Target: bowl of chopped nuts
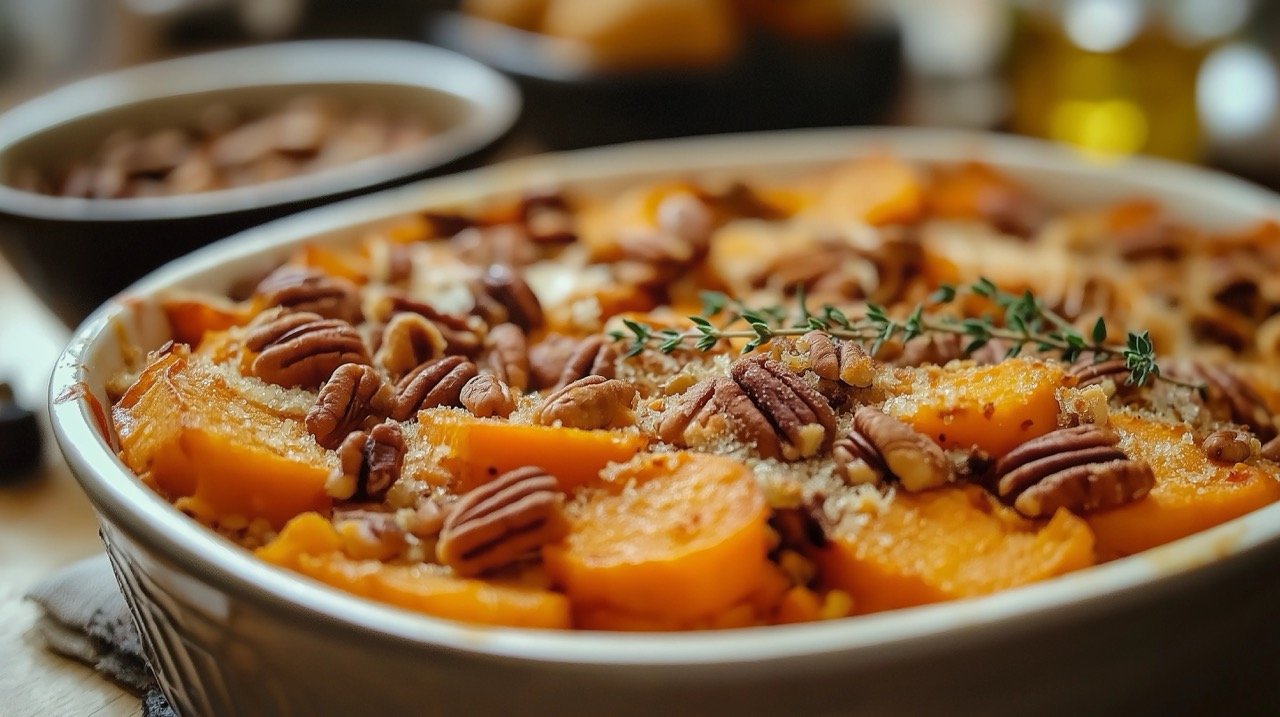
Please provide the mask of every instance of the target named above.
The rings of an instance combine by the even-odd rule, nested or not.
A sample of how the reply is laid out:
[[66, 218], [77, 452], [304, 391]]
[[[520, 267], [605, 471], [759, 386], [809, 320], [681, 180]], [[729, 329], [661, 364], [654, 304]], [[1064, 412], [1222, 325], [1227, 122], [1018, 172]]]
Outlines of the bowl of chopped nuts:
[[1093, 164], [1064, 148], [1021, 138], [927, 130], [826, 130], [665, 141], [539, 157], [386, 191], [269, 223], [168, 264], [102, 307], [78, 329], [51, 378], [51, 417], [60, 448], [101, 517], [102, 537], [164, 693], [182, 714], [514, 713], [611, 714], [983, 713], [1250, 712], [1276, 703], [1280, 537], [1280, 311], [1240, 301], [1280, 263], [1280, 196], [1229, 177], [1153, 159]]
[[509, 128], [519, 112], [519, 93], [507, 79], [474, 61], [448, 51], [415, 43], [384, 41], [312, 41], [250, 47], [158, 62], [77, 81], [12, 109], [0, 116], [0, 246], [26, 280], [65, 322], [75, 323], [108, 297], [154, 267], [213, 240], [300, 209], [437, 173], [459, 169]]

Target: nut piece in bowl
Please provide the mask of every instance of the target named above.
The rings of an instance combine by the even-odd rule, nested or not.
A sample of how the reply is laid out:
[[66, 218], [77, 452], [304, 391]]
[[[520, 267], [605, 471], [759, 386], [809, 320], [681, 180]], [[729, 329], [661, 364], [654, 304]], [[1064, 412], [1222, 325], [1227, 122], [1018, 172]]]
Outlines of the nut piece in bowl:
[[[254, 112], [244, 97], [237, 108], [223, 101], [205, 106], [185, 123], [141, 134], [126, 125], [106, 137], [95, 151], [67, 166], [53, 167], [19, 166], [14, 172], [17, 189], [66, 197], [103, 200], [192, 194], [280, 181], [299, 175], [331, 170], [372, 157], [411, 150], [428, 141], [434, 132], [426, 117], [391, 105], [342, 106], [332, 97], [299, 95], [263, 112]], [[327, 93], [342, 94], [342, 90], [327, 86]]]
[[316, 41], [244, 48], [144, 65], [76, 82], [0, 115], [0, 244], [26, 281], [69, 324], [155, 266], [236, 231], [300, 209], [455, 167], [500, 136], [515, 119], [520, 101], [512, 84], [480, 64], [435, 47], [384, 41]]
[[[1120, 189], [1146, 189], [1167, 203], [1180, 186], [1120, 182], [1085, 196], [1060, 189], [1100, 171], [1001, 139], [989, 165], [964, 164], [974, 145], [925, 134], [886, 153], [867, 142], [846, 145], [855, 160], [832, 162], [833, 136], [757, 139], [760, 156], [744, 164], [739, 139], [644, 149], [629, 173], [610, 166], [627, 148], [449, 180], [424, 212], [420, 194], [404, 192], [290, 220], [275, 243], [230, 242], [220, 258], [193, 257], [139, 286], [131, 308], [106, 311], [85, 331], [129, 337], [152, 354], [128, 364], [109, 340], [91, 357], [90, 391], [108, 401], [119, 455], [131, 472], [90, 467], [76, 441], [61, 442], [109, 524], [108, 541], [125, 574], [171, 583], [141, 557], [168, 550], [257, 623], [292, 636], [311, 630], [308, 675], [328, 657], [394, 647], [403, 653], [376, 666], [397, 676], [442, 658], [466, 681], [563, 676], [570, 669], [609, 707], [635, 713], [662, 705], [652, 681], [715, 693], [686, 712], [747, 700], [775, 713], [797, 706], [752, 686], [760, 665], [803, 690], [802, 707], [940, 706], [939, 694], [981, 707], [1114, 700], [1052, 688], [1061, 663], [1089, 675], [1134, 673], [1123, 655], [1070, 662], [1122, 636], [1139, 654], [1159, 647], [1138, 638], [1152, 622], [1213, 601], [1276, 543], [1275, 387], [1264, 350], [1215, 342], [1178, 317], [1205, 287], [1185, 281], [1164, 304], [1151, 303], [1159, 274], [1110, 238]], [[1151, 220], [1196, 236], [1175, 270], [1201, 272], [1197, 251], [1220, 257], [1252, 250], [1262, 212], [1225, 200], [1215, 222], [1159, 212]], [[971, 696], [950, 663], [1017, 674], [1017, 696]], [[283, 694], [300, 695], [278, 649], [255, 646]], [[244, 300], [223, 294], [235, 281], [273, 263], [280, 265]], [[228, 668], [215, 698], [234, 705], [254, 690]], [[1017, 656], [1029, 634], [1052, 659], [1052, 675]], [[426, 677], [444, 704], [466, 704], [476, 693]], [[358, 695], [407, 708], [411, 694], [380, 692], [387, 679]], [[558, 191], [530, 193], [526, 177], [562, 176]], [[137, 606], [165, 611], [146, 589], [126, 588]], [[515, 703], [494, 694], [478, 709], [501, 710]], [[177, 670], [165, 689], [190, 700]], [[534, 704], [570, 698], [550, 686]], [[867, 177], [896, 179], [858, 192]]]

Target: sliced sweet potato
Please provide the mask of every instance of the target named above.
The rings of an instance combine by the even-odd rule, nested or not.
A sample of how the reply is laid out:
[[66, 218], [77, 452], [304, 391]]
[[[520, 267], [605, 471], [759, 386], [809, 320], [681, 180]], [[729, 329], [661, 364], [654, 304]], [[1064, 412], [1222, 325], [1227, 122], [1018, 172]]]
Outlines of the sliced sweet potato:
[[841, 527], [817, 556], [823, 583], [852, 595], [856, 613], [868, 613], [979, 595], [1038, 581], [1091, 565], [1094, 561], [1094, 540], [1087, 524], [1069, 512], [1060, 511], [1044, 524], [1029, 521], [1001, 505], [976, 486], [942, 488], [918, 493], [898, 492], [882, 511]]
[[1057, 364], [1028, 359], [1014, 359], [994, 365], [970, 365], [947, 370], [939, 369], [921, 371], [909, 393], [890, 400], [886, 405], [886, 410], [932, 438], [945, 448], [966, 448], [977, 446], [997, 458], [1025, 441], [1040, 436], [1057, 427], [1059, 409], [1056, 392], [1064, 383], [1063, 369]]
[[359, 284], [367, 282], [369, 274], [369, 259], [362, 253], [351, 250], [341, 250], [319, 245], [306, 245], [297, 252], [290, 263], [317, 269], [329, 275], [344, 278]]
[[215, 297], [176, 292], [164, 297], [161, 306], [169, 323], [174, 340], [194, 347], [199, 346], [206, 333], [221, 331], [247, 323], [252, 317], [249, 307]]
[[130, 468], [141, 474], [203, 522], [216, 522], [224, 517], [265, 518], [277, 527], [301, 512], [329, 509], [330, 501], [323, 486], [335, 457], [318, 446], [296, 416], [255, 398], [250, 389], [232, 384], [239, 379], [179, 345], [156, 357], [112, 411], [121, 446], [121, 457]]
[[854, 160], [834, 170], [814, 210], [823, 216], [841, 219], [853, 219], [876, 225], [912, 222], [919, 218], [924, 209], [924, 178], [916, 168], [903, 160], [885, 155], [873, 155]]
[[1112, 413], [1111, 424], [1121, 436], [1121, 448], [1132, 458], [1139, 458], [1151, 463], [1157, 482], [1146, 498], [1115, 508], [1086, 516], [1097, 537], [1100, 552], [1105, 555], [1128, 555], [1186, 536], [1243, 515], [1280, 499], [1280, 483], [1274, 463], [1224, 465], [1210, 461], [1190, 437], [1186, 427], [1143, 419], [1123, 413]]
[[1024, 187], [988, 165], [975, 162], [967, 162], [954, 167], [937, 170], [928, 191], [928, 207], [931, 214], [939, 217], [969, 219], [996, 219], [1016, 213], [1021, 205], [1032, 204], [1035, 200]]
[[543, 548], [547, 572], [567, 592], [577, 614], [621, 613], [661, 624], [683, 623], [703, 619], [746, 599], [761, 587], [768, 576], [767, 545], [767, 506], [750, 470], [735, 459], [701, 454], [681, 453], [644, 456], [620, 468], [609, 484], [592, 489], [571, 511], [571, 532], [563, 542]]
[[375, 560], [354, 560], [342, 552], [343, 540], [333, 526], [318, 513], [305, 513], [292, 519], [272, 542], [256, 551], [259, 557], [353, 594], [418, 612], [471, 623], [540, 628], [568, 628], [570, 624], [569, 604], [564, 596], [547, 590], [494, 581], [457, 578], [444, 572], [439, 566], [386, 564]]
[[507, 471], [530, 465], [539, 466], [557, 478], [563, 491], [571, 491], [596, 479], [601, 469], [610, 463], [628, 461], [647, 441], [640, 433], [623, 431], [596, 431], [515, 424], [493, 420], [477, 419], [463, 413], [446, 409], [433, 409], [420, 412], [415, 440], [449, 448], [443, 462], [456, 478], [455, 490], [464, 493]]

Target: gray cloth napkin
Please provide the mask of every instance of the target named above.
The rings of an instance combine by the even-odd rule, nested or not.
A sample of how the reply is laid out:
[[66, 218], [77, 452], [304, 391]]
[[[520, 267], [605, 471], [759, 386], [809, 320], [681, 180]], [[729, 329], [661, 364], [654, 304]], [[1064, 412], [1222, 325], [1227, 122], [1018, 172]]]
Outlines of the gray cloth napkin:
[[177, 717], [158, 688], [143, 656], [137, 631], [118, 587], [109, 561], [104, 554], [78, 561], [35, 585], [25, 596], [42, 608], [43, 613], [36, 625], [50, 650], [90, 665], [104, 675], [142, 697], [144, 717]]

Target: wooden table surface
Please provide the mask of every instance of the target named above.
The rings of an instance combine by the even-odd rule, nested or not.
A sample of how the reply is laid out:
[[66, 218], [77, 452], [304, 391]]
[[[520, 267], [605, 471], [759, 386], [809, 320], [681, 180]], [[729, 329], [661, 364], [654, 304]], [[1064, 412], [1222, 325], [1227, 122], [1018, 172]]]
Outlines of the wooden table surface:
[[[88, 502], [60, 457], [44, 420], [45, 462], [40, 473], [16, 485], [0, 485], [0, 714], [10, 717], [79, 716], [112, 717], [141, 715], [140, 700], [82, 665], [46, 651], [33, 626], [39, 610], [21, 597], [33, 583], [80, 558], [101, 552], [96, 522]], [[27, 290], [6, 262], [0, 257], [0, 380], [11, 382], [20, 401], [44, 414], [50, 370], [69, 334]]]

